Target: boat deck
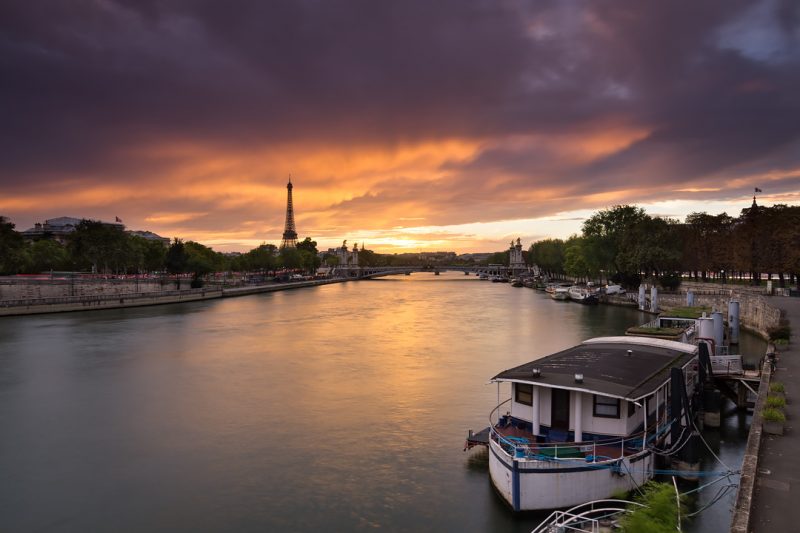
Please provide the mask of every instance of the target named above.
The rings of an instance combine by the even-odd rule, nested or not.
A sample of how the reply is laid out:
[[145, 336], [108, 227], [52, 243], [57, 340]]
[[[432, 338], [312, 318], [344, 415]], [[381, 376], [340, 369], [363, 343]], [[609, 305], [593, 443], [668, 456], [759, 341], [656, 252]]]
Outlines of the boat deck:
[[[620, 438], [620, 444], [597, 444], [591, 440], [577, 443], [571, 442], [558, 442], [552, 441], [539, 444], [529, 431], [511, 425], [503, 428], [495, 428], [496, 432], [508, 443], [513, 443], [513, 445], [525, 447], [528, 456], [544, 458], [590, 458], [594, 457], [598, 459], [611, 460], [633, 455], [641, 451], [641, 446], [623, 446]], [[466, 441], [464, 450], [477, 446], [488, 446], [491, 435], [491, 428], [487, 427], [479, 432], [469, 435]], [[631, 438], [630, 443], [637, 443], [636, 439]]]

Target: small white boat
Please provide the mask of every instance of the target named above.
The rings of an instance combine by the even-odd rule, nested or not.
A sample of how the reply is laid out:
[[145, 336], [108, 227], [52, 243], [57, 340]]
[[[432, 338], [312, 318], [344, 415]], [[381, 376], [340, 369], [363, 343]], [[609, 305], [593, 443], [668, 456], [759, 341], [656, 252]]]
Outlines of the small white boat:
[[552, 291], [548, 291], [552, 299], [559, 300], [568, 300], [570, 297], [569, 288], [565, 287], [557, 286]]
[[584, 304], [594, 304], [598, 303], [598, 299], [596, 295], [590, 289], [583, 287], [577, 286], [573, 286], [568, 289], [569, 298], [574, 301]]

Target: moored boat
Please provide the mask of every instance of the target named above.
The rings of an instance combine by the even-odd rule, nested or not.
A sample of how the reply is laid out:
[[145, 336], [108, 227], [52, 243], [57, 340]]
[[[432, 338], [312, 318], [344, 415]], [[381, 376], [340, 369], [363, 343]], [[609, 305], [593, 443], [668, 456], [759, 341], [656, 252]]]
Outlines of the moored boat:
[[548, 292], [551, 298], [557, 300], [568, 300], [570, 297], [569, 292], [569, 288], [560, 286], [558, 286], [553, 288], [553, 290]]
[[654, 448], [677, 444], [683, 436], [692, 408], [689, 400], [697, 383], [698, 347], [690, 344], [640, 337], [604, 337], [587, 340], [579, 345], [499, 373], [491, 379], [498, 384], [510, 383], [510, 398], [499, 404], [490, 415], [490, 427], [468, 438], [467, 447], [482, 444], [489, 447], [489, 470], [492, 483], [499, 494], [515, 511], [542, 510], [568, 507], [592, 500], [611, 497], [614, 492], [631, 490], [652, 478], [654, 470]]
[[598, 303], [598, 298], [595, 293], [586, 287], [573, 286], [568, 289], [569, 298], [574, 301], [584, 304], [589, 305]]

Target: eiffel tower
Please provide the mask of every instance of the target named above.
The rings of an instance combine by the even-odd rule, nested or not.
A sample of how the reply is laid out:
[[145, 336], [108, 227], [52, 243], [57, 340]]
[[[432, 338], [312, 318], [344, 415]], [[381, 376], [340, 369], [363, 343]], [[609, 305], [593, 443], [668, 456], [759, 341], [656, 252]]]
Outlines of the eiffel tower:
[[282, 240], [280, 247], [281, 249], [289, 247], [290, 248], [295, 248], [297, 244], [297, 234], [295, 226], [292, 196], [292, 192], [293, 186], [291, 182], [291, 174], [287, 186], [288, 195], [287, 198], [287, 203], [285, 227]]

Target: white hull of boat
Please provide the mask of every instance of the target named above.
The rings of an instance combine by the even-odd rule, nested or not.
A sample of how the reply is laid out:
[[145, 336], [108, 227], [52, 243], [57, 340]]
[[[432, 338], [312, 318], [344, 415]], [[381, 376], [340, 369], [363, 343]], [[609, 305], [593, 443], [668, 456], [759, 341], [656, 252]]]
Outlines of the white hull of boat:
[[608, 498], [618, 491], [629, 491], [651, 479], [654, 466], [652, 453], [645, 451], [638, 455], [625, 458], [611, 466], [586, 462], [579, 460], [546, 461], [531, 459], [512, 459], [496, 441], [489, 440], [489, 469], [492, 482], [497, 491], [515, 511], [535, 511], [571, 507], [591, 500]]
[[558, 300], [568, 300], [569, 298], [569, 292], [566, 290], [558, 289], [550, 293], [550, 297], [553, 299]]

